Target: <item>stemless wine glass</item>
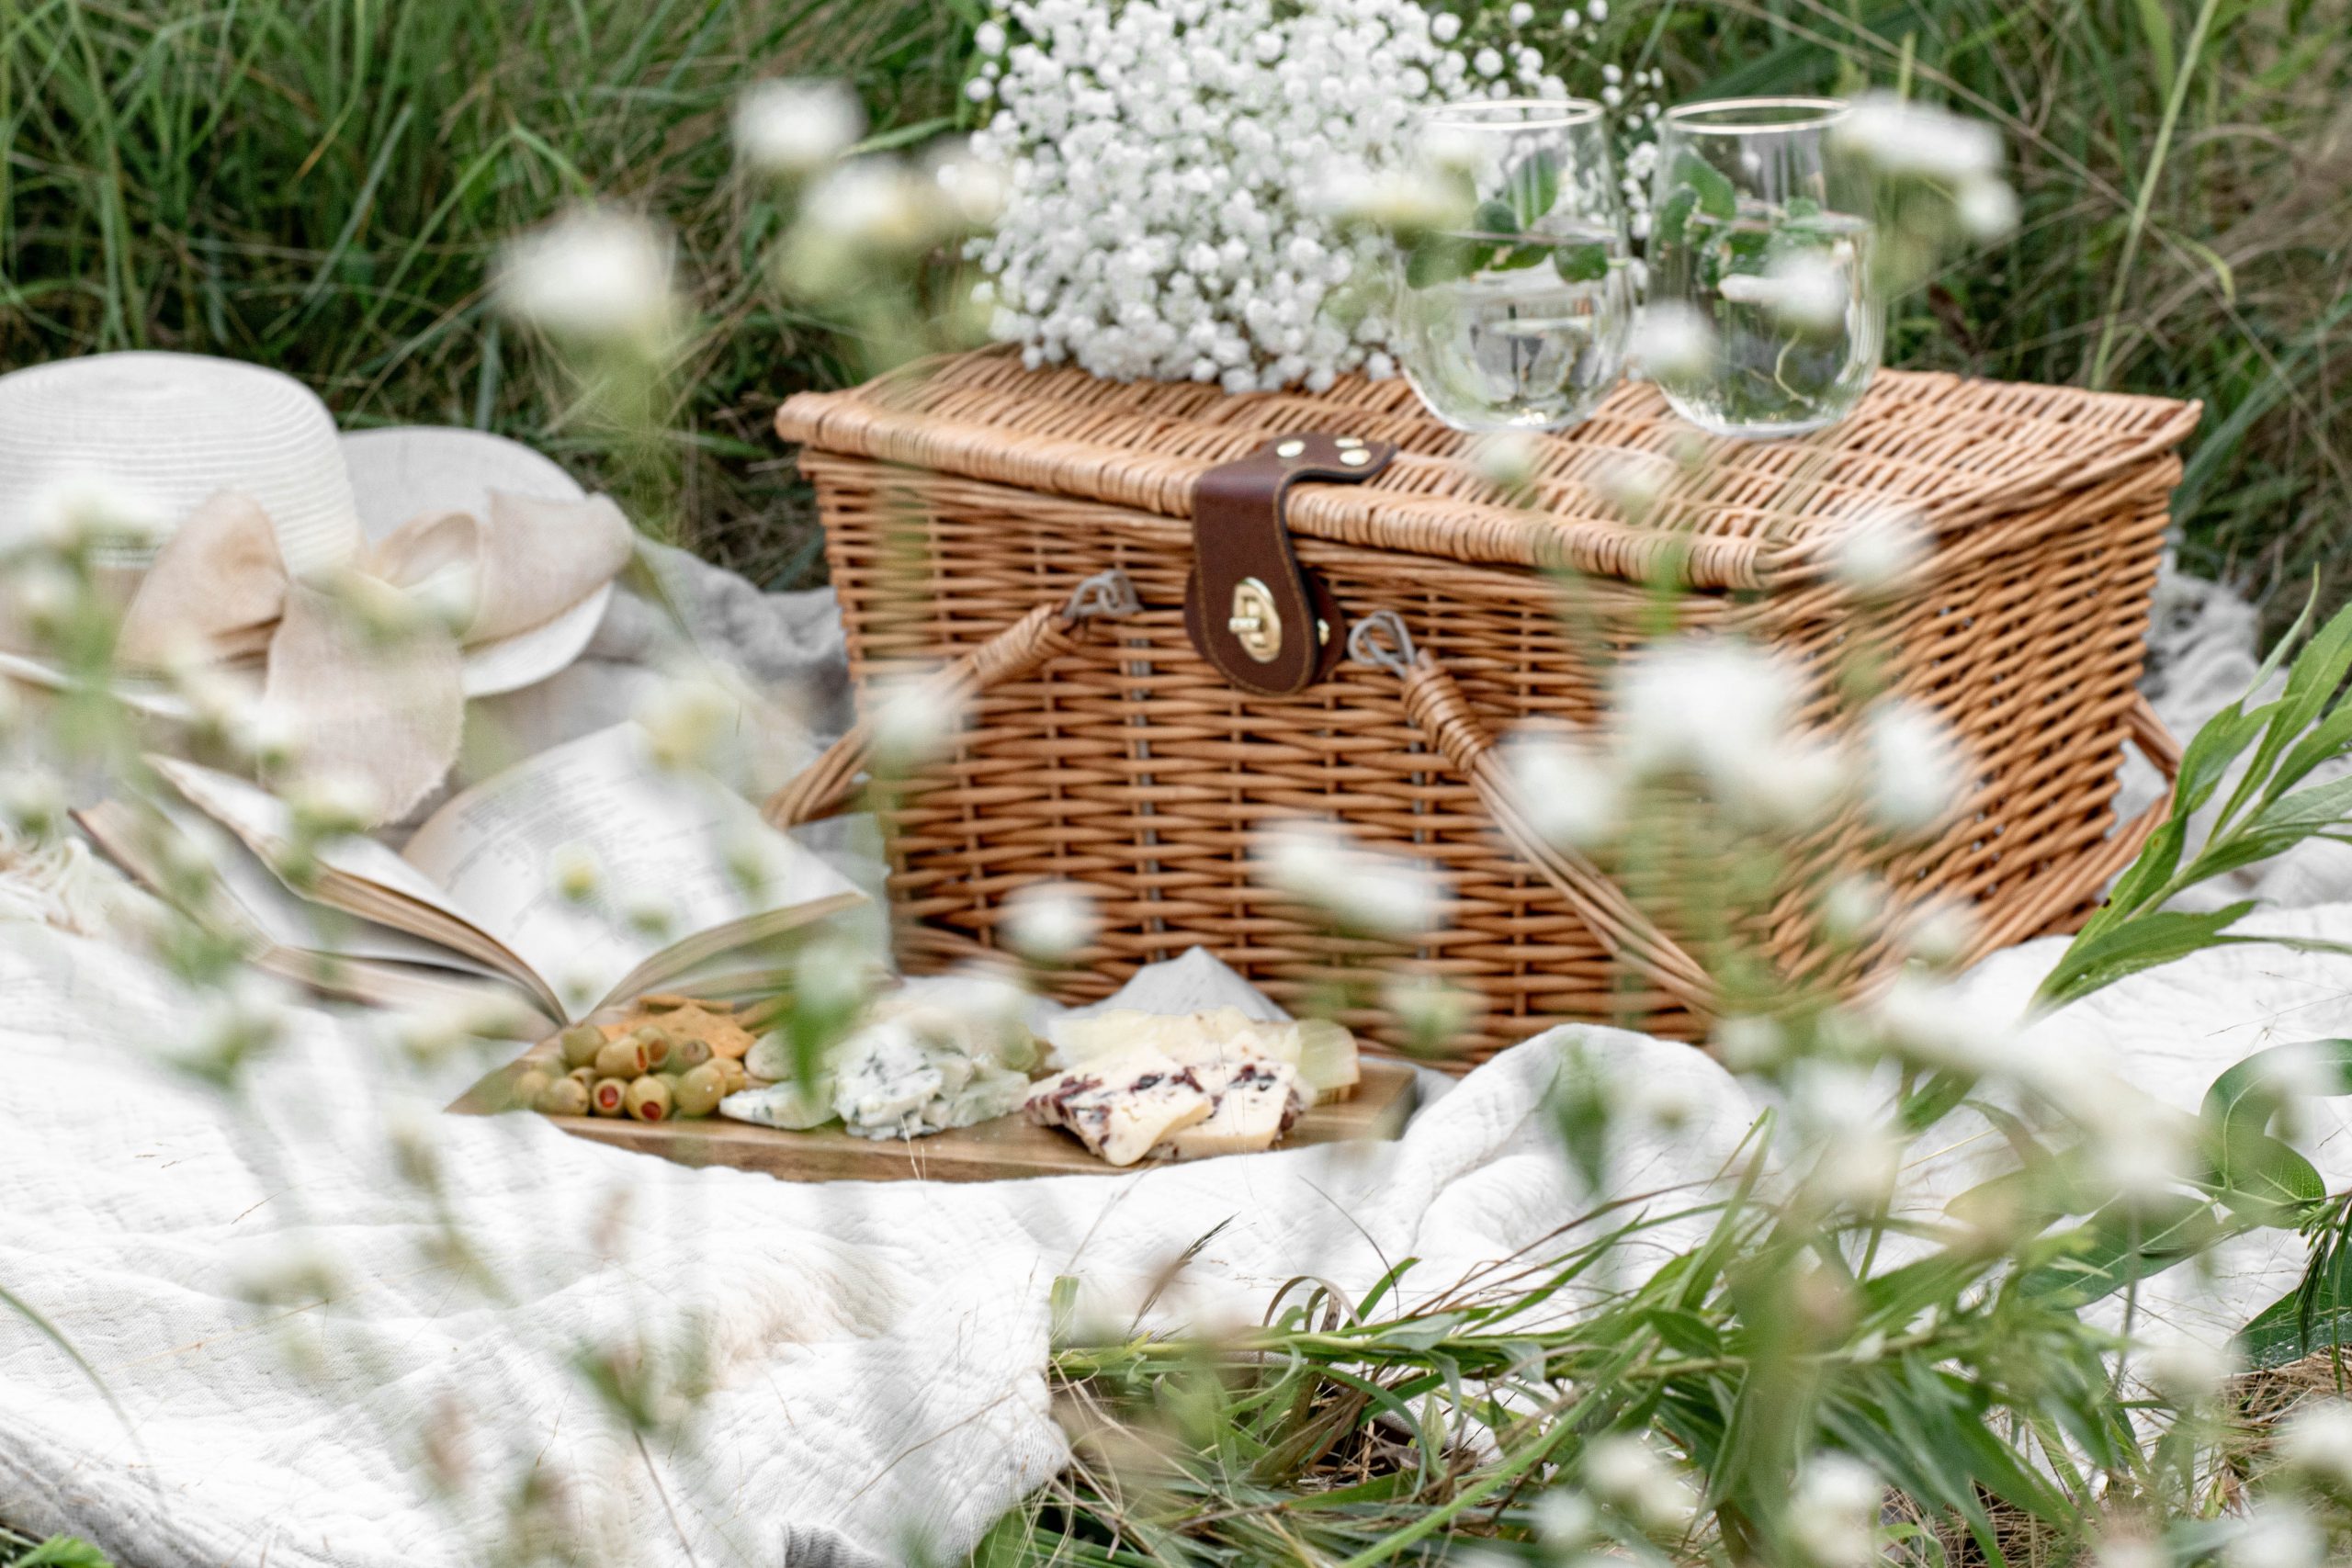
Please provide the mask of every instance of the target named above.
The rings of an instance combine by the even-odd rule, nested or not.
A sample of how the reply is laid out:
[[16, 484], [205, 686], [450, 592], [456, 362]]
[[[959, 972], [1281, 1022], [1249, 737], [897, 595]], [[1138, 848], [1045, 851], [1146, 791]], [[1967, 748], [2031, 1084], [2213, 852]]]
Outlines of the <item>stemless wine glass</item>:
[[1426, 233], [1399, 248], [1393, 344], [1408, 378], [1433, 415], [1455, 429], [1476, 432], [1562, 429], [1589, 416], [1622, 373], [1631, 315], [1626, 226], [1600, 106], [1583, 100], [1505, 99], [1465, 102], [1426, 110], [1415, 123], [1413, 154], [1426, 169], [1467, 197], [1465, 224]]
[[1822, 429], [1851, 412], [1877, 368], [1883, 334], [1883, 306], [1871, 263], [1872, 236], [1868, 171], [1838, 150], [1833, 131], [1848, 107], [1835, 99], [1764, 98], [1712, 101], [1676, 107], [1662, 118], [1648, 248], [1648, 310], [1660, 318], [1656, 338], [1678, 347], [1645, 368], [1680, 416], [1712, 434], [1770, 439]]

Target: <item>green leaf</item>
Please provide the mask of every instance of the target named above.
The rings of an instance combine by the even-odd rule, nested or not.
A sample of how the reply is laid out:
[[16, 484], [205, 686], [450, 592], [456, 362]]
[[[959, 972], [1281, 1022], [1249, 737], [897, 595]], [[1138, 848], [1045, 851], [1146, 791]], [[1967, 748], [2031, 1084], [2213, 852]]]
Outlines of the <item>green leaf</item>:
[[2057, 1006], [2082, 998], [2124, 976], [2165, 964], [2223, 942], [2222, 931], [2255, 908], [2254, 900], [2244, 900], [2210, 912], [2159, 911], [2139, 915], [2096, 935], [2087, 931], [2070, 945], [2037, 992], [2038, 1001]]
[[2252, 1319], [2236, 1336], [2239, 1348], [2247, 1369], [2257, 1371], [2282, 1366], [2323, 1350], [2333, 1350], [2352, 1341], [2352, 1304], [2340, 1303], [2306, 1316], [2301, 1288], [2279, 1298]]
[[1610, 260], [1606, 247], [1600, 243], [1553, 247], [1552, 257], [1555, 270], [1564, 281], [1575, 283], [1599, 282], [1607, 278], [1610, 268]]
[[1473, 228], [1480, 234], [1493, 236], [1516, 236], [1523, 229], [1511, 206], [1503, 201], [1490, 198], [1478, 206], [1474, 216]]
[[2101, 1299], [2133, 1281], [2165, 1270], [2206, 1249], [2225, 1232], [2210, 1201], [2182, 1194], [2140, 1209], [2112, 1204], [2056, 1240], [2065, 1250], [2062, 1259], [2027, 1270], [2018, 1280], [2018, 1292], [2029, 1298], [2078, 1307]]
[[49, 1537], [12, 1562], [7, 1568], [114, 1568], [107, 1554], [92, 1544], [77, 1537], [59, 1535]]
[[1521, 270], [1540, 265], [1555, 254], [1555, 247], [1543, 243], [1530, 243], [1498, 249], [1489, 266], [1491, 270], [1501, 271]]
[[1677, 184], [1693, 190], [1698, 209], [1714, 218], [1728, 220], [1737, 215], [1736, 191], [1729, 178], [1696, 154], [1685, 152], [1676, 164], [1674, 178]]
[[2284, 795], [2265, 805], [2255, 816], [2205, 850], [2189, 865], [2187, 874], [2199, 882], [2276, 856], [2313, 837], [2333, 837], [2331, 830], [2352, 825], [2352, 776]]
[[1685, 242], [1689, 219], [1697, 206], [1698, 195], [1694, 189], [1686, 185], [1673, 190], [1654, 216], [1652, 232], [1655, 243], [1661, 246], [1678, 245]]
[[1551, 212], [1558, 198], [1560, 168], [1557, 154], [1549, 149], [1538, 149], [1514, 167], [1506, 180], [1505, 195], [1517, 220], [1510, 231], [1524, 231]]
[[1408, 255], [1405, 279], [1409, 288], [1423, 288], [1459, 279], [1476, 271], [1488, 246], [1461, 234], [1434, 233], [1424, 236]]

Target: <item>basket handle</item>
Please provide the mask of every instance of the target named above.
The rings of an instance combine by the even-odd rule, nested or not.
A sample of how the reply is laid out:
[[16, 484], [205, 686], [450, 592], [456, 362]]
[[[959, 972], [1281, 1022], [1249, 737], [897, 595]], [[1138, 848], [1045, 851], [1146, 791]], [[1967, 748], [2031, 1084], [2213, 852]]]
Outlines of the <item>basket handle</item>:
[[1553, 843], [1535, 829], [1532, 813], [1496, 753], [1495, 739], [1475, 715], [1456, 682], [1426, 649], [1417, 649], [1400, 616], [1380, 610], [1360, 621], [1349, 636], [1351, 656], [1386, 668], [1402, 679], [1402, 705], [1434, 748], [1472, 784], [1507, 840], [1557, 891], [1612, 955], [1637, 970], [1702, 1017], [1720, 1011], [1720, 997], [1712, 976], [1641, 912], [1589, 859]]
[[[1125, 571], [1113, 569], [1082, 581], [1065, 602], [1035, 605], [1019, 620], [926, 678], [914, 701], [937, 705], [939, 711], [956, 712], [976, 694], [1034, 671], [1050, 660], [1078, 650], [1078, 638], [1093, 620], [1134, 615], [1142, 605]], [[769, 797], [762, 808], [763, 818], [780, 830], [833, 815], [842, 809], [873, 754], [876, 725], [870, 711], [797, 776]]]

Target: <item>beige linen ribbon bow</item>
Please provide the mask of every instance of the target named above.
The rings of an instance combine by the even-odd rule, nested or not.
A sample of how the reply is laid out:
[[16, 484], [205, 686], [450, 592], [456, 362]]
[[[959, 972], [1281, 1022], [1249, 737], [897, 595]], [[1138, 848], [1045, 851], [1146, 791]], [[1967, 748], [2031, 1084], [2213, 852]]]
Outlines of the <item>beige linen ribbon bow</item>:
[[190, 652], [219, 661], [266, 654], [263, 700], [291, 729], [304, 768], [356, 774], [372, 786], [381, 821], [403, 817], [438, 785], [457, 759], [462, 733], [464, 651], [546, 625], [611, 581], [629, 559], [635, 535], [617, 507], [604, 495], [560, 502], [492, 491], [485, 519], [465, 512], [427, 513], [400, 526], [331, 579], [300, 580], [288, 571], [271, 520], [250, 497], [224, 491], [197, 508], [162, 547], [131, 595], [117, 649], [123, 664], [158, 669]]

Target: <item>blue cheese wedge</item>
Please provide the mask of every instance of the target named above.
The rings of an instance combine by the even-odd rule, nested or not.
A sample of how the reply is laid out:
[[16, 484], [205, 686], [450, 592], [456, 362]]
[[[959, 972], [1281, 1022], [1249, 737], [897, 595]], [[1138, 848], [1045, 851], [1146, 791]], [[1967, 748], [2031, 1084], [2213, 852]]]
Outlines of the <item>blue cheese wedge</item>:
[[1091, 1152], [1114, 1167], [1131, 1166], [1172, 1134], [1207, 1120], [1216, 1104], [1191, 1070], [1148, 1046], [1104, 1054], [1087, 1064], [1040, 1081], [1029, 1089], [1024, 1111], [1034, 1122], [1069, 1131]]

